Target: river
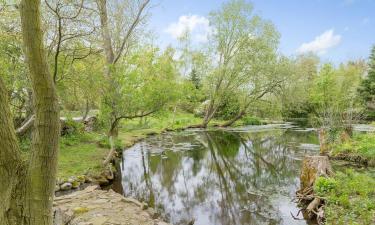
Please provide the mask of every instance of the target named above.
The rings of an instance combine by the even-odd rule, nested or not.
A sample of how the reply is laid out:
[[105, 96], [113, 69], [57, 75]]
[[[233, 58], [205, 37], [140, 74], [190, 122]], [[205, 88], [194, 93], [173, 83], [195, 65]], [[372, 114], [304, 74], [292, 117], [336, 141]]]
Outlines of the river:
[[166, 220], [176, 225], [185, 224], [192, 222], [196, 225], [289, 224], [309, 224], [304, 220], [294, 220], [290, 214], [296, 215], [299, 210], [292, 199], [299, 186], [299, 177], [302, 160], [305, 154], [318, 154], [319, 149], [317, 136], [315, 130], [298, 128], [289, 124], [253, 126], [231, 129], [206, 131], [198, 130], [190, 130], [163, 134], [150, 137], [123, 152], [122, 171], [122, 184], [125, 196], [130, 196], [142, 201], [147, 202], [149, 206], [158, 210]]

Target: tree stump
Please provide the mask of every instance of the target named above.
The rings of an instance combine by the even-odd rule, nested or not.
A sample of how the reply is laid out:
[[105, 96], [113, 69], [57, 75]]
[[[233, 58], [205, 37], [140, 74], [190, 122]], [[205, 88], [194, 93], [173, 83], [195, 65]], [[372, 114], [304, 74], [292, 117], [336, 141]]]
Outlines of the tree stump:
[[305, 156], [303, 162], [303, 164], [300, 179], [301, 190], [305, 190], [307, 188], [312, 188], [314, 184], [316, 179], [320, 176], [329, 176], [333, 173], [332, 170], [329, 160], [328, 156]]
[[300, 190], [296, 192], [297, 198], [299, 203], [303, 203], [304, 207], [304, 217], [309, 219], [316, 218], [319, 224], [324, 218], [324, 214], [322, 205], [324, 204], [323, 200], [314, 194], [314, 184], [318, 177], [323, 176], [327, 177], [333, 174], [333, 172], [329, 160], [328, 156], [305, 156], [303, 161], [303, 165], [300, 177]]

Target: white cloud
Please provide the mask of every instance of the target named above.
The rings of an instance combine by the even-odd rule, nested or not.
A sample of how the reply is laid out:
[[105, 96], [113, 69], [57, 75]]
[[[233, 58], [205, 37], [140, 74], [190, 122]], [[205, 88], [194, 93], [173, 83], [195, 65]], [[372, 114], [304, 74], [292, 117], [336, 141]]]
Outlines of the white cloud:
[[178, 21], [170, 24], [165, 30], [165, 32], [169, 33], [172, 37], [172, 38], [176, 39], [180, 37], [184, 34], [184, 32], [188, 31], [192, 34], [193, 39], [199, 42], [205, 42], [207, 41], [207, 37], [210, 31], [209, 23], [208, 19], [202, 16], [196, 15], [182, 15], [184, 16], [180, 16]]
[[328, 49], [337, 46], [341, 41], [341, 36], [336, 34], [334, 34], [334, 30], [330, 29], [318, 36], [312, 41], [307, 43], [303, 43], [297, 50], [297, 53], [304, 53], [311, 52], [316, 53], [321, 55], [326, 53]]
[[362, 20], [362, 24], [365, 25], [367, 25], [370, 21], [370, 19], [368, 18], [363, 18]]

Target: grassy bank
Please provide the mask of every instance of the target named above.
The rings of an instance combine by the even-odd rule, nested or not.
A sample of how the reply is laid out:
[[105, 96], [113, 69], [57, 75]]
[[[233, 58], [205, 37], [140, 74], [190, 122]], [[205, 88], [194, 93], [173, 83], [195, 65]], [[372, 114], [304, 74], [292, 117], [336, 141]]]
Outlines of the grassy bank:
[[359, 162], [371, 166], [375, 166], [375, 133], [368, 133], [366, 134], [355, 134], [353, 138], [342, 143], [334, 145], [331, 154], [334, 157], [341, 158], [346, 160]]
[[[76, 176], [86, 174], [93, 174], [100, 173], [103, 169], [101, 163], [109, 151], [109, 146], [105, 131], [93, 132], [92, 133], [80, 132], [70, 135], [62, 137], [60, 143], [60, 149], [58, 167], [58, 178], [67, 178], [71, 176]], [[119, 132], [118, 139], [116, 142], [116, 147], [120, 149], [132, 146], [133, 144], [149, 135], [158, 134], [167, 130], [176, 130], [181, 129], [193, 124], [197, 124], [201, 123], [202, 119], [194, 116], [193, 114], [183, 113], [177, 113], [174, 115], [171, 113], [166, 113], [135, 120], [126, 120], [122, 121], [119, 127]], [[258, 123], [258, 119], [254, 118], [245, 118], [247, 120], [239, 121], [238, 126], [247, 123]], [[212, 126], [222, 123], [224, 121], [214, 120], [209, 124]]]
[[375, 177], [373, 173], [365, 172], [367, 173], [359, 173], [351, 170], [337, 173], [333, 178], [328, 178], [320, 177], [315, 184], [315, 193], [319, 196], [325, 199], [325, 212], [326, 224], [331, 225], [367, 225], [374, 224], [375, 220]]

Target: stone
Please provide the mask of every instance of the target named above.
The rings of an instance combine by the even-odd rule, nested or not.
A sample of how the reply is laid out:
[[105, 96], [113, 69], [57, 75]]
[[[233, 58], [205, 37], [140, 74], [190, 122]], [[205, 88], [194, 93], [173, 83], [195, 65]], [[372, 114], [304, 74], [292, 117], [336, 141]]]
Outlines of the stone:
[[65, 182], [67, 183], [63, 183], [60, 187], [60, 190], [64, 191], [71, 190], [72, 186], [72, 184], [68, 182]]
[[141, 208], [143, 210], [149, 209], [148, 208], [148, 204], [146, 203], [142, 203]]
[[80, 214], [85, 213], [89, 211], [89, 209], [85, 207], [75, 207], [73, 210], [75, 215], [76, 214]]
[[104, 225], [107, 221], [109, 219], [103, 216], [99, 216], [101, 217], [96, 217], [92, 218], [89, 222], [93, 225]]
[[101, 178], [96, 179], [96, 182], [101, 186], [105, 186], [109, 185], [109, 181], [104, 177], [99, 177]]
[[77, 180], [81, 183], [85, 183], [86, 179], [84, 175], [80, 176], [77, 176]]
[[72, 188], [75, 189], [79, 188], [80, 184], [81, 183], [77, 180], [75, 181], [73, 181], [72, 184]]

